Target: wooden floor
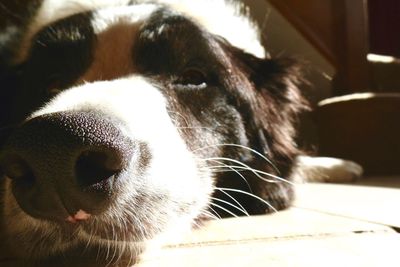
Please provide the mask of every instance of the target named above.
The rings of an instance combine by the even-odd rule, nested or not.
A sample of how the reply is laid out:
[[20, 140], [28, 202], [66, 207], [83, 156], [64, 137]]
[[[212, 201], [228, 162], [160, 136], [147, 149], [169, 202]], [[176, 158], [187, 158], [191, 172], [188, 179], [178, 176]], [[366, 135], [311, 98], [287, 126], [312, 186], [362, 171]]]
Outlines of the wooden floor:
[[[297, 185], [298, 198], [293, 208], [271, 215], [237, 218], [212, 221], [202, 228], [194, 231], [186, 236], [181, 241], [169, 244], [158, 250], [153, 250], [145, 254], [138, 266], [143, 267], [248, 267], [268, 267], [272, 266], [285, 267], [344, 267], [348, 266], [355, 267], [400, 267], [400, 234], [395, 231], [400, 231], [400, 177], [376, 179], [363, 179], [356, 185], [312, 184]], [[25, 266], [11, 259], [6, 260], [7, 255], [0, 255], [0, 266]]]
[[[298, 186], [298, 199], [292, 209], [275, 214], [245, 218], [229, 219], [210, 222], [207, 226], [191, 234], [183, 241], [165, 247], [159, 251], [146, 255], [139, 267], [171, 266], [176, 267], [182, 266], [239, 267], [247, 266], [258, 267], [271, 266], [328, 267], [349, 266], [353, 267], [400, 266], [400, 235], [395, 230], [400, 230], [400, 178], [388, 178], [384, 183], [386, 187], [378, 187], [370, 186], [383, 181], [361, 181], [359, 185], [310, 184]], [[391, 188], [387, 187], [393, 182], [398, 188]]]

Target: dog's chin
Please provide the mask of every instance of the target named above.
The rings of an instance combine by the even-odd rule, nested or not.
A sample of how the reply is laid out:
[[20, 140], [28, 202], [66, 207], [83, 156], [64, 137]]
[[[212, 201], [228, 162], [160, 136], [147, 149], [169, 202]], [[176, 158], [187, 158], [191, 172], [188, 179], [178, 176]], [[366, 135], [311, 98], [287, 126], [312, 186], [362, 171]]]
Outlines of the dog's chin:
[[61, 255], [65, 256], [72, 255], [87, 258], [94, 256], [98, 259], [111, 260], [115, 257], [122, 258], [129, 258], [140, 253], [143, 249], [148, 241], [157, 235], [157, 227], [150, 228], [150, 224], [147, 225], [146, 233], [141, 232], [133, 225], [127, 225], [121, 221], [121, 225], [114, 222], [105, 222], [110, 219], [103, 216], [99, 216], [88, 222], [71, 223], [67, 222], [53, 222], [36, 219], [28, 215], [21, 210], [14, 209], [14, 214], [6, 224], [6, 231], [12, 236], [11, 251], [18, 257], [27, 259], [40, 260], [55, 258]]
[[83, 221], [71, 222], [67, 220], [63, 221], [54, 221], [35, 218], [25, 212], [18, 204], [11, 191], [11, 181], [6, 178], [4, 205], [4, 230], [11, 246], [11, 250], [20, 258], [37, 260], [52, 259], [59, 256], [72, 255], [87, 258], [102, 258], [106, 261], [116, 259], [126, 258], [130, 261], [151, 244], [158, 244], [191, 229], [192, 223], [199, 215], [207, 200], [203, 199], [186, 199], [185, 203], [176, 201], [173, 196], [168, 197], [169, 192], [143, 190], [144, 192], [135, 196], [124, 194], [118, 195], [105, 210]]
[[[94, 261], [99, 264], [98, 266], [104, 266], [100, 263], [108, 264], [116, 261], [132, 263], [136, 261], [139, 254], [141, 254], [148, 245], [148, 241], [139, 239], [138, 235], [125, 236], [125, 240], [121, 239], [119, 241], [116, 237], [126, 233], [121, 229], [115, 228], [114, 233], [107, 233], [108, 225], [103, 228], [100, 224], [95, 234], [89, 229], [83, 225], [75, 226], [74, 227], [56, 224], [51, 225], [47, 224], [43, 224], [43, 229], [29, 229], [24, 234], [25, 240], [37, 240], [33, 247], [34, 241], [31, 241], [29, 246], [21, 244], [12, 248], [16, 253], [15, 257], [46, 265], [55, 262], [62, 262], [65, 264], [78, 264], [79, 267], [82, 262], [87, 261], [90, 267]], [[40, 233], [45, 234], [41, 238], [37, 238]]]

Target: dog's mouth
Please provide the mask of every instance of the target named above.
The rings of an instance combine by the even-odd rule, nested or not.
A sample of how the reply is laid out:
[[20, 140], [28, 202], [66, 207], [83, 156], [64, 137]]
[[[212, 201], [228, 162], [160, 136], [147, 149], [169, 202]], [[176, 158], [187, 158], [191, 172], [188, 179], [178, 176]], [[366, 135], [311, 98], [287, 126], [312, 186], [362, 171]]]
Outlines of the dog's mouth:
[[[85, 243], [89, 246], [96, 243], [97, 245], [106, 243], [109, 246], [118, 246], [122, 244], [139, 244], [143, 242], [139, 237], [134, 225], [125, 223], [121, 224], [110, 219], [100, 215], [101, 216], [91, 216], [90, 218], [80, 219], [71, 216], [64, 222], [53, 223], [54, 230], [68, 243], [71, 239], [80, 240], [81, 243]], [[83, 211], [79, 211], [78, 214], [83, 215]]]

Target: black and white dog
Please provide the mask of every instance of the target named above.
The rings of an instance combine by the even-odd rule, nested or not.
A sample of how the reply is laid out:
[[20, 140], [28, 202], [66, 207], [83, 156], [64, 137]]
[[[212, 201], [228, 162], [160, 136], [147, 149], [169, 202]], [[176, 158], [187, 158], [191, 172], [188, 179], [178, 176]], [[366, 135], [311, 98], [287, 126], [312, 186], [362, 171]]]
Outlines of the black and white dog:
[[69, 1], [32, 1], [33, 12], [25, 25], [7, 25], [0, 34], [1, 45], [13, 44], [8, 53], [7, 73], [14, 79], [14, 87], [1, 89], [14, 91], [6, 124], [11, 128], [10, 134], [2, 134], [1, 160], [3, 183], [1, 218], [3, 239], [17, 257], [32, 261], [69, 262], [73, 254], [81, 264], [82, 258], [124, 266], [130, 261], [134, 261], [148, 242], [176, 235], [202, 220], [233, 215], [260, 214], [288, 207], [293, 199], [292, 176], [319, 168], [330, 175], [339, 170], [346, 177], [360, 171], [357, 166], [338, 160], [329, 168], [307, 157], [298, 157], [300, 153], [294, 141], [296, 116], [307, 107], [297, 86], [302, 78], [296, 64], [288, 59], [275, 59], [267, 57], [258, 37], [257, 27], [249, 19], [241, 5], [220, 0], [100, 1]]

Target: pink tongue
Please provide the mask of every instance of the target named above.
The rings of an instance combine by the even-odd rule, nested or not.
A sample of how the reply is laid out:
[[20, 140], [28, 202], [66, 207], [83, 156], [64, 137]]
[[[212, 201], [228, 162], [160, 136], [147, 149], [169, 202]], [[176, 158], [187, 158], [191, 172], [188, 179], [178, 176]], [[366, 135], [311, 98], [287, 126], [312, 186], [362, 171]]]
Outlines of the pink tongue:
[[91, 216], [91, 214], [87, 213], [84, 211], [80, 209], [74, 216], [70, 216], [66, 218], [66, 222], [67, 221], [71, 223], [75, 223], [79, 221], [84, 221], [90, 218]]

